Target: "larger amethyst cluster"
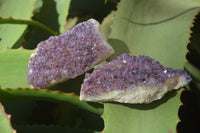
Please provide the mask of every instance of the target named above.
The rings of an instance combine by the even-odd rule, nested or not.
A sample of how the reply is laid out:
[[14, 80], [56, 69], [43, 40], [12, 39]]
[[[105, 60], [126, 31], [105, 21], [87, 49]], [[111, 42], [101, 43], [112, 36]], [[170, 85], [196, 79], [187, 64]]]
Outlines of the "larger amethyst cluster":
[[28, 83], [36, 88], [41, 88], [47, 85], [63, 79], [72, 78], [82, 74], [86, 71], [90, 69], [96, 64], [104, 60], [113, 53], [113, 50], [105, 40], [99, 28], [99, 24], [96, 20], [92, 19], [81, 23], [77, 25], [71, 30], [64, 33], [58, 36], [54, 36], [49, 38], [49, 39], [39, 43], [36, 49], [36, 53], [31, 56], [29, 63], [27, 74]]
[[[173, 89], [177, 89], [182, 86], [188, 83], [192, 78], [184, 71], [180, 69], [175, 69], [167, 68], [163, 66], [158, 62], [151, 58], [147, 56], [143, 55], [138, 56], [138, 57], [125, 54], [122, 54], [110, 62], [103, 63], [103, 64], [95, 69], [92, 74], [86, 74], [84, 82], [81, 89], [81, 95], [80, 100], [91, 101], [94, 99], [94, 101], [105, 101], [100, 97], [96, 98], [104, 93], [104, 99], [111, 100], [115, 99], [117, 96], [124, 97], [119, 93], [130, 95], [124, 92], [128, 89], [132, 89], [131, 93], [138, 93], [135, 91], [137, 87], [145, 90], [143, 91], [139, 90], [141, 93], [142, 91], [141, 97], [146, 98], [144, 91], [150, 92], [148, 89], [153, 88], [160, 88], [160, 90], [154, 92], [156, 93], [160, 93], [161, 88], [165, 89], [164, 85], [165, 86], [170, 86], [175, 85]], [[113, 97], [108, 93], [116, 91], [115, 92]], [[148, 96], [155, 96], [153, 93]]]

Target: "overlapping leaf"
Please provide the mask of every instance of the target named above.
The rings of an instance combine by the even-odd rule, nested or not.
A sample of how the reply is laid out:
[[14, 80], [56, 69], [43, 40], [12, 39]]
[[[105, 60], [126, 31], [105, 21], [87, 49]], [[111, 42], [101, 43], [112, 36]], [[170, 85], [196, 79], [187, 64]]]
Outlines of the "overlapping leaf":
[[[78, 96], [71, 94], [55, 91], [48, 91], [47, 89], [43, 90], [31, 89], [27, 88], [25, 89], [21, 89], [30, 86], [27, 84], [26, 73], [29, 59], [30, 55], [35, 51], [33, 50], [18, 49], [14, 50], [10, 49], [0, 50], [0, 60], [1, 64], [0, 69], [0, 85], [2, 89], [0, 89], [0, 101], [4, 102], [5, 106], [8, 102], [6, 101], [15, 101], [16, 103], [20, 100], [31, 100], [36, 101], [40, 100], [49, 102], [62, 103], [67, 103], [75, 105], [78, 105], [74, 107], [83, 108], [90, 113], [98, 116], [102, 114], [102, 106], [99, 104], [92, 104], [80, 101]], [[14, 18], [25, 19], [30, 19], [32, 15], [33, 8], [35, 8], [34, 13], [33, 19], [38, 21], [57, 31], [62, 32], [68, 12], [68, 7], [71, 0], [37, 0], [36, 6], [34, 5], [36, 0], [31, 1], [31, 6], [29, 6], [30, 1], [23, 1], [25, 3], [21, 4], [22, 1], [17, 1], [14, 2], [2, 0], [3, 4], [6, 3], [4, 7], [11, 7], [11, 12], [15, 11], [19, 15], [18, 10], [18, 6], [19, 4], [21, 16], [17, 16], [16, 16], [9, 12], [9, 16], [13, 16]], [[2, 35], [7, 34], [6, 37], [0, 35], [1, 39], [9, 39], [4, 44], [6, 45], [1, 48], [5, 48], [6, 46], [18, 48], [23, 42], [25, 47], [30, 49], [34, 49], [39, 42], [48, 38], [50, 35], [45, 33], [40, 29], [30, 26], [25, 33], [26, 26], [20, 25], [1, 25], [12, 29], [12, 32], [6, 30], [2, 31]], [[53, 131], [58, 131], [85, 132], [93, 132], [93, 130], [78, 129], [68, 128], [61, 128], [58, 126], [43, 126], [39, 125], [34, 128], [38, 133], [41, 129], [48, 132]], [[65, 86], [66, 87], [60, 89], [65, 91], [67, 87], [72, 89], [69, 91], [73, 91], [74, 87], [80, 87], [80, 82], [76, 82], [78, 80], [82, 81], [82, 76], [80, 80], [79, 78], [72, 80], [74, 81], [69, 80]], [[102, 130], [102, 120], [101, 125], [93, 126], [95, 130], [99, 126]], [[83, 128], [92, 126], [90, 125], [86, 125], [90, 122], [86, 122], [83, 127]], [[27, 130], [32, 131], [34, 126], [30, 126]], [[19, 27], [24, 30], [18, 30], [11, 27]], [[4, 12], [8, 9], [2, 7], [2, 12]], [[26, 132], [26, 130], [20, 130], [19, 128], [19, 132], [24, 131]], [[70, 108], [67, 115], [70, 115]], [[57, 85], [55, 90], [59, 89]], [[29, 110], [28, 114], [33, 112]], [[11, 37], [16, 34], [15, 38]], [[16, 122], [18, 125], [21, 122]], [[16, 106], [12, 108], [15, 110]], [[89, 116], [87, 113], [85, 117]], [[13, 42], [7, 42], [11, 40]], [[0, 44], [1, 45], [3, 41], [1, 41]], [[13, 88], [11, 89], [5, 89], [7, 88]], [[29, 12], [31, 15], [28, 16]], [[23, 17], [27, 15], [28, 17]], [[26, 39], [24, 40], [24, 35]], [[76, 83], [72, 85], [75, 81]], [[67, 85], [72, 84], [69, 86]]]
[[11, 119], [10, 121], [11, 116], [5, 113], [5, 111], [3, 106], [0, 102], [0, 132], [3, 133], [16, 133], [16, 131], [12, 128], [11, 121], [10, 123]]
[[98, 114], [102, 114], [102, 110], [100, 106], [96, 104], [90, 104], [86, 102], [82, 102], [80, 101], [78, 96], [71, 93], [67, 94], [68, 93], [64, 93], [57, 91], [44, 90], [24, 88], [19, 88], [17, 89], [0, 89], [0, 93], [1, 97], [0, 98], [0, 102], [16, 100], [41, 100], [54, 102], [61, 103], [70, 103], [76, 105], [81, 108], [85, 109]]
[[101, 28], [107, 38], [110, 37], [110, 36], [112, 29], [111, 27], [113, 23], [115, 14], [116, 14], [116, 11], [112, 11], [110, 14], [105, 17], [101, 25]]
[[[5, 18], [7, 18], [11, 16], [14, 18], [23, 19], [31, 19], [32, 15], [32, 12], [34, 8], [34, 4], [36, 0], [14, 0], [16, 1], [10, 0], [0, 0], [0, 17]], [[0, 40], [1, 38], [0, 45], [0, 49], [6, 48], [7, 46], [10, 47], [14, 46], [20, 38], [23, 34], [27, 26], [25, 25], [17, 25], [3, 24], [5, 25], [0, 25]]]
[[7, 49], [3, 50], [0, 51], [0, 61], [2, 64], [0, 67], [0, 83], [2, 90], [0, 90], [1, 95], [0, 100], [0, 101], [19, 100], [42, 100], [56, 102], [66, 102], [66, 100], [71, 103], [74, 104], [79, 103], [78, 105], [80, 108], [83, 104], [86, 110], [88, 107], [95, 111], [95, 108], [94, 108], [88, 104], [80, 101], [78, 97], [74, 95], [70, 94], [60, 93], [57, 92], [33, 89], [4, 89], [7, 88], [12, 88], [23, 87], [21, 88], [29, 87], [26, 77], [27, 71], [28, 63], [30, 56], [34, 51], [35, 50], [26, 50], [21, 48], [19, 49], [14, 49], [16, 50], [11, 49]]

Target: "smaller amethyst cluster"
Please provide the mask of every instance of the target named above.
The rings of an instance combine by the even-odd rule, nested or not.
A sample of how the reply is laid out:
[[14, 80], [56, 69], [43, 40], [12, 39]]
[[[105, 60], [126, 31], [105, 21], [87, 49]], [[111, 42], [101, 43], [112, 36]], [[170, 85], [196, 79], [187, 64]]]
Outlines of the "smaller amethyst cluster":
[[[81, 98], [85, 96], [88, 97], [94, 97], [103, 94], [111, 92], [117, 90], [125, 90], [131, 87], [131, 88], [144, 87], [151, 88], [155, 87], [157, 88], [161, 88], [166, 85], [166, 81], [169, 79], [172, 79], [172, 81], [179, 77], [183, 77], [184, 79], [183, 84], [187, 84], [191, 79], [190, 75], [189, 75], [184, 71], [180, 69], [175, 69], [167, 68], [163, 66], [158, 62], [151, 58], [147, 56], [143, 55], [138, 56], [138, 57], [125, 54], [122, 54], [110, 62], [103, 63], [103, 64], [95, 69], [92, 74], [86, 74], [84, 82], [82, 85], [81, 92]], [[86, 100], [87, 102], [87, 99], [83, 99], [81, 100]]]
[[36, 88], [41, 88], [47, 85], [55, 82], [61, 79], [73, 78], [84, 73], [86, 71], [92, 68], [96, 64], [104, 60], [111, 55], [114, 51], [105, 40], [99, 30], [99, 23], [93, 19], [81, 23], [77, 25], [71, 30], [64, 33], [58, 36], [54, 36], [49, 38], [49, 39], [39, 43], [36, 49], [36, 53], [32, 55], [29, 61], [29, 64], [27, 72], [27, 78], [29, 84]]

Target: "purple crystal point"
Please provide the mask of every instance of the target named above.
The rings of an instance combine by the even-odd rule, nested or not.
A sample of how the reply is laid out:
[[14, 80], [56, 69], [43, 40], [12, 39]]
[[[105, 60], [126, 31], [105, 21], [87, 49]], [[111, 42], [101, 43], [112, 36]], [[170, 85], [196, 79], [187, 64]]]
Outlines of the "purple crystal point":
[[84, 82], [81, 89], [80, 99], [84, 101], [94, 101], [98, 102], [107, 101], [114, 101], [128, 103], [148, 103], [161, 98], [164, 94], [171, 90], [180, 88], [186, 84], [191, 81], [191, 77], [184, 71], [180, 69], [173, 69], [164, 67], [160, 63], [153, 59], [147, 56], [143, 55], [138, 56], [138, 57], [125, 54], [122, 54], [110, 62], [103, 63], [103, 64], [95, 69], [92, 74], [86, 74]]
[[51, 37], [47, 40], [43, 41], [39, 43], [36, 49], [36, 53], [32, 55], [29, 61], [29, 64], [27, 72], [27, 78], [29, 84], [36, 88], [41, 88], [47, 85], [54, 83], [58, 81], [65, 80], [69, 78], [74, 78], [79, 75], [83, 74], [86, 71], [90, 69], [95, 65], [99, 63], [104, 60], [112, 54], [114, 53], [112, 47], [107, 43], [103, 33], [102, 33], [98, 22], [93, 19], [81, 23], [77, 25], [71, 30], [64, 33], [58, 36]]

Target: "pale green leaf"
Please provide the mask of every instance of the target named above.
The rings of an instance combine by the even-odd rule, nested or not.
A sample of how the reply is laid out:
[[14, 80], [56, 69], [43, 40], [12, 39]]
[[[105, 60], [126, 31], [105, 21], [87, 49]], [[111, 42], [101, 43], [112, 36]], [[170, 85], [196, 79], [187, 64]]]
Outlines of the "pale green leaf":
[[64, 32], [64, 28], [68, 14], [69, 10], [69, 7], [71, 0], [55, 0], [56, 4], [56, 8], [59, 15], [58, 16], [58, 21], [60, 26], [59, 30], [61, 34], [62, 33]]
[[[26, 19], [30, 20], [32, 16], [32, 12], [34, 8], [34, 5], [36, 0], [0, 0], [0, 17], [5, 18], [7, 18], [11, 16], [16, 19]], [[8, 47], [12, 47], [20, 38], [23, 34], [27, 26], [25, 25], [18, 25], [6, 24], [2, 24], [4, 25], [0, 25], [0, 40], [1, 38], [0, 45], [0, 49], [6, 48], [8, 45]]]
[[0, 102], [0, 132], [3, 133], [16, 133], [16, 131], [12, 128], [11, 123], [10, 121], [12, 120], [10, 120], [11, 116], [11, 115], [6, 114], [5, 111], [5, 110], [2, 104]]
[[0, 50], [0, 63], [1, 61], [0, 70], [0, 84], [1, 88], [9, 88], [26, 87], [30, 87], [28, 84], [27, 78], [26, 77], [27, 73], [27, 69], [29, 60], [31, 54], [34, 53], [34, 50], [26, 50], [21, 48], [19, 49], [14, 49], [16, 50], [10, 49]]
[[114, 19], [115, 14], [116, 16], [116, 11], [111, 11], [111, 13], [106, 16], [101, 24], [101, 28], [107, 38], [109, 38], [112, 30], [112, 27], [111, 29]]
[[[144, 54], [156, 59], [162, 64], [167, 67], [178, 68], [183, 68], [185, 62], [186, 48], [189, 39], [190, 27], [192, 23], [194, 17], [200, 9], [200, 1], [190, 0], [179, 1], [179, 0], [131, 0], [122, 0], [117, 11], [112, 29], [111, 37], [123, 41], [127, 45], [132, 55], [139, 55]], [[104, 104], [105, 109], [104, 113], [105, 127], [104, 133], [108, 133], [162, 133], [166, 132], [175, 133], [178, 120], [178, 111], [180, 104], [180, 98], [181, 90], [177, 90], [167, 94], [164, 98], [153, 103], [146, 105], [133, 105], [109, 103]]]
[[75, 18], [69, 18], [64, 26], [64, 32], [65, 32], [72, 29], [77, 23], [78, 21], [78, 17], [73, 17]]

